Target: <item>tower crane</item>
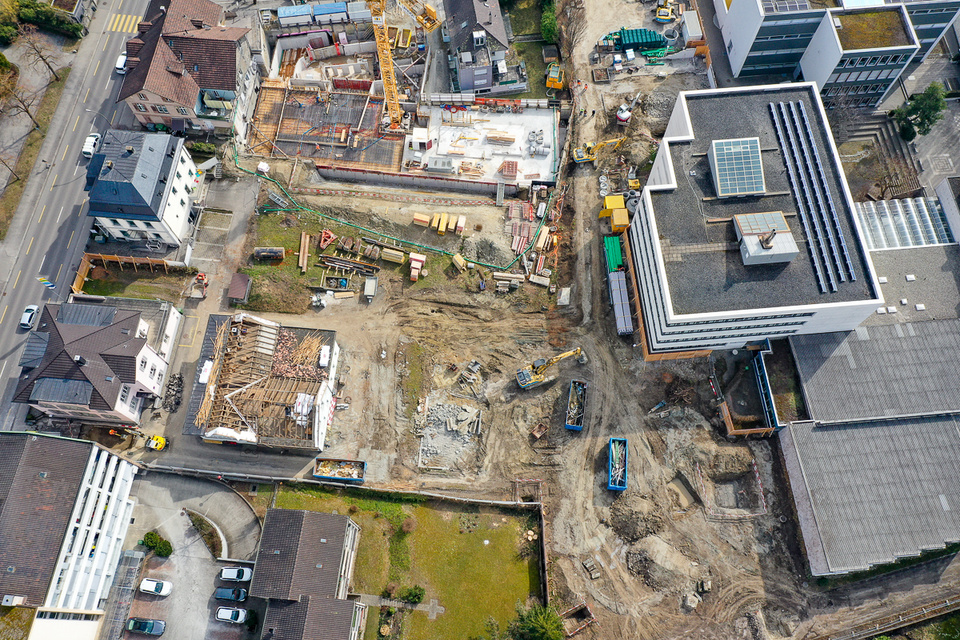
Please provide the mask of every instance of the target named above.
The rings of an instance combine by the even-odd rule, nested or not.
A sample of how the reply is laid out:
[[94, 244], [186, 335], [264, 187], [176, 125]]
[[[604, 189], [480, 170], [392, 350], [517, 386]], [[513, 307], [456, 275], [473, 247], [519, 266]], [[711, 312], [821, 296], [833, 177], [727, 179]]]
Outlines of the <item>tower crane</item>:
[[389, 128], [395, 130], [401, 128], [402, 112], [399, 103], [399, 96], [393, 63], [392, 48], [387, 36], [384, 21], [385, 0], [366, 0], [367, 4], [370, 9], [384, 90], [385, 103], [390, 121]]
[[582, 354], [582, 348], [578, 347], [574, 349], [557, 355], [549, 359], [538, 359], [522, 368], [517, 370], [516, 376], [518, 385], [522, 389], [528, 389], [543, 383], [546, 380], [544, 375], [547, 370], [562, 360], [569, 357], [576, 356], [581, 364], [586, 362], [586, 357]]

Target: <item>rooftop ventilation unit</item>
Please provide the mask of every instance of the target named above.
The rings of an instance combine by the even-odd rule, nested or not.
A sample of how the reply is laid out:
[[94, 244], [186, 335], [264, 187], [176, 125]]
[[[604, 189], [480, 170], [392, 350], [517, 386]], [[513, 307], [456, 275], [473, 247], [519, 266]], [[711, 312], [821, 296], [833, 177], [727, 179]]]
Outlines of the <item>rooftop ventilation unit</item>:
[[74, 361], [77, 365], [82, 366], [86, 365], [87, 361], [83, 356], [78, 354], [74, 357]]
[[734, 215], [734, 224], [737, 236], [740, 241], [740, 250], [744, 265], [748, 266], [791, 262], [800, 252], [781, 211], [772, 212]]

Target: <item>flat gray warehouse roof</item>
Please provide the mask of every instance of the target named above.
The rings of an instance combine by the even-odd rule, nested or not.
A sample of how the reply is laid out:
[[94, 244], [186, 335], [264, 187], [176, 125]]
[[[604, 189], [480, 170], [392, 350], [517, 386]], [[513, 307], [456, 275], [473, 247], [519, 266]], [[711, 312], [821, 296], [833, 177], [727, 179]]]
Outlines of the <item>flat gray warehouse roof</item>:
[[810, 419], [822, 422], [833, 422], [952, 413], [960, 412], [960, 368], [957, 357], [960, 352], [960, 319], [941, 320], [859, 327], [853, 332], [792, 336], [790, 341]]
[[862, 570], [960, 541], [960, 416], [935, 417], [817, 426], [812, 422], [794, 423], [778, 435], [803, 534], [803, 539], [812, 575], [827, 575]]

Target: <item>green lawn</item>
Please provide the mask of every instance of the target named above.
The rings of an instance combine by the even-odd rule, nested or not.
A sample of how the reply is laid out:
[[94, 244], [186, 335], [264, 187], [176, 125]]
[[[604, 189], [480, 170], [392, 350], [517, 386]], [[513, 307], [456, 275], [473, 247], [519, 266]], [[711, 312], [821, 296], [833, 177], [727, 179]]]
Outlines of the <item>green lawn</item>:
[[543, 42], [515, 42], [512, 46], [514, 54], [525, 62], [529, 87], [527, 92], [512, 97], [513, 98], [534, 99], [547, 98], [547, 92], [545, 81], [546, 65], [543, 61], [542, 52]]
[[117, 264], [111, 264], [105, 269], [98, 266], [91, 270], [90, 279], [83, 284], [83, 293], [100, 296], [114, 296], [144, 299], [160, 299], [175, 304], [180, 304], [180, 297], [194, 277], [192, 274], [178, 273], [164, 273], [162, 269], [151, 272], [148, 267], [141, 266], [135, 271], [132, 265], [126, 265], [122, 271]]
[[0, 640], [26, 640], [30, 630], [35, 613], [34, 609], [15, 607], [0, 607]]
[[[504, 625], [514, 617], [517, 601], [526, 602], [529, 596], [540, 596], [538, 555], [522, 559], [518, 553], [524, 543], [520, 534], [528, 528], [527, 514], [489, 509], [480, 514], [473, 508], [426, 502], [398, 494], [327, 490], [322, 488], [284, 486], [277, 497], [277, 507], [333, 512], [350, 515], [362, 528], [353, 580], [353, 591], [379, 595], [391, 582], [401, 588], [418, 584], [426, 589], [425, 603], [435, 598], [447, 611], [432, 622], [421, 612], [412, 612], [406, 620], [404, 637], [410, 640], [458, 640], [483, 633], [486, 619], [492, 617]], [[413, 531], [405, 535], [400, 527], [410, 518], [414, 523]], [[375, 628], [369, 617], [377, 618], [377, 611], [368, 612], [367, 636]]]
[[510, 18], [510, 21], [514, 35], [523, 35], [540, 34], [541, 17], [542, 13], [539, 0], [515, 0], [507, 6]]

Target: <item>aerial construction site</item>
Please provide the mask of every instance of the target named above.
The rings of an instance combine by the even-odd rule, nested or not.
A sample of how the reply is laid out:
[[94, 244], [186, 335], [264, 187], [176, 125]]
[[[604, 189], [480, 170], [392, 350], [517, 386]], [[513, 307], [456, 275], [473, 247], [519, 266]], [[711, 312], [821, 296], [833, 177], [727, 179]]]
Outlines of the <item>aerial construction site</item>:
[[[658, 12], [625, 0], [560, 2], [560, 62], [538, 78], [501, 42], [502, 17], [451, 15], [497, 3], [447, 1], [442, 6], [406, 8], [349, 3], [356, 16], [332, 25], [295, 6], [278, 11], [269, 78], [263, 80], [236, 166], [263, 179], [246, 239], [230, 245], [227, 261], [253, 280], [249, 299], [208, 329], [211, 366], [184, 429], [209, 441], [246, 442], [287, 449], [318, 449], [325, 458], [363, 461], [365, 483], [376, 488], [436, 492], [464, 498], [542, 503], [547, 601], [560, 611], [585, 605], [589, 623], [573, 631], [596, 638], [865, 638], [909, 620], [915, 623], [955, 608], [960, 566], [951, 554], [939, 555], [891, 574], [856, 573], [889, 565], [883, 553], [837, 570], [827, 541], [822, 564], [811, 564], [802, 524], [815, 520], [794, 497], [802, 464], [783, 454], [765, 388], [793, 413], [779, 422], [810, 423], [788, 334], [739, 348], [688, 350], [679, 358], [655, 352], [647, 335], [651, 319], [641, 307], [646, 282], [635, 274], [640, 243], [628, 235], [641, 210], [644, 184], [665, 185], [670, 154], [658, 154], [682, 92], [708, 89], [708, 55], [695, 9], [662, 2]], [[740, 260], [731, 216], [715, 216], [702, 240], [663, 248], [664, 272], [714, 250]], [[765, 215], [779, 227], [754, 234], [768, 250], [801, 224], [796, 213], [760, 210], [735, 215]], [[650, 49], [636, 59], [616, 48], [633, 21], [652, 32]], [[832, 163], [832, 139], [826, 134], [810, 141]], [[281, 259], [257, 259], [256, 250], [275, 247]], [[490, 85], [468, 85], [490, 68]], [[692, 212], [713, 196], [681, 203]], [[708, 150], [689, 152], [706, 167]], [[816, 108], [817, 98], [790, 96]], [[940, 538], [930, 548], [953, 549]], [[891, 559], [921, 552], [911, 547]]]

